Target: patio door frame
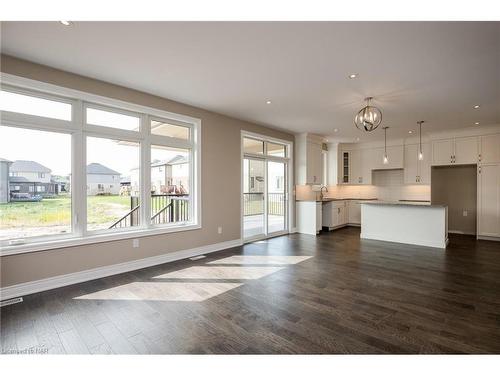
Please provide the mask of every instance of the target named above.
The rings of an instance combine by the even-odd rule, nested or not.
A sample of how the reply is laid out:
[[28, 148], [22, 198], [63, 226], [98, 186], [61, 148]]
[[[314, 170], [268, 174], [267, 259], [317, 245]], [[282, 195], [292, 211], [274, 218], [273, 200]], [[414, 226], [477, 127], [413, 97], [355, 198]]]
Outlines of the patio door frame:
[[[291, 198], [291, 194], [293, 187], [293, 143], [288, 141], [242, 130], [240, 139], [241, 155], [241, 179], [240, 183], [241, 221], [241, 240], [245, 243], [283, 235], [293, 232], [292, 226], [294, 215], [294, 202]], [[264, 162], [264, 233], [259, 235], [254, 236], [247, 238], [244, 237], [244, 159], [261, 160]], [[284, 195], [286, 204], [285, 203], [284, 229], [280, 231], [269, 233], [268, 220], [268, 161], [280, 162], [285, 164], [285, 191]], [[244, 153], [243, 141], [245, 137], [264, 142], [264, 154]], [[267, 142], [284, 145], [286, 150], [286, 157], [281, 157], [267, 155]]]

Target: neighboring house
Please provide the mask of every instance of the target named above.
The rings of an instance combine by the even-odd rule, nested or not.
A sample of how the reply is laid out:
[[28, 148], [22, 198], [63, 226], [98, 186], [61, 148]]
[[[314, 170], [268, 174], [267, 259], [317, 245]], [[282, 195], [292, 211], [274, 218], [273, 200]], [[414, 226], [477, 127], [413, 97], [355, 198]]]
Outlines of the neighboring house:
[[[181, 155], [178, 155], [169, 160], [156, 160], [151, 163], [151, 192], [154, 194], [165, 194], [170, 193], [189, 194], [189, 164], [187, 158]], [[138, 195], [139, 189], [139, 172], [138, 168], [131, 169], [131, 181], [132, 195]]]
[[9, 186], [9, 172], [10, 166], [12, 162], [6, 159], [0, 158], [0, 203], [8, 203], [10, 199]]
[[244, 193], [264, 193], [264, 163], [260, 161], [247, 160], [244, 164]]
[[16, 160], [10, 165], [9, 174], [9, 194], [18, 193], [28, 193], [32, 196], [35, 195], [48, 196], [55, 195], [58, 193], [56, 185], [58, 185], [51, 180], [51, 170], [35, 161], [23, 160]]
[[87, 195], [118, 195], [120, 191], [120, 173], [109, 168], [99, 163], [92, 163], [87, 166]]
[[56, 191], [58, 194], [61, 193], [66, 193], [70, 191], [70, 180], [69, 176], [63, 176], [53, 175], [51, 179], [51, 180], [55, 185], [56, 183]]

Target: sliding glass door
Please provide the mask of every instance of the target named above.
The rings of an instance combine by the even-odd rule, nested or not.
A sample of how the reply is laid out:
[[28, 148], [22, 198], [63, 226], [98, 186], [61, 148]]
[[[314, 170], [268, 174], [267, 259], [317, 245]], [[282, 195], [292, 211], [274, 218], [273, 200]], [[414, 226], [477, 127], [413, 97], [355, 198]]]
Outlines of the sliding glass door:
[[242, 179], [243, 187], [242, 191], [243, 217], [242, 223], [244, 240], [248, 241], [284, 233], [288, 230], [288, 161], [287, 156], [289, 147], [286, 145], [248, 137], [243, 137], [243, 174]]
[[287, 203], [286, 196], [286, 163], [283, 162], [267, 161], [267, 170], [268, 174], [267, 183], [267, 223], [268, 233], [270, 234], [286, 230]]
[[243, 163], [244, 183], [243, 192], [244, 238], [252, 238], [262, 236], [266, 233], [265, 228], [266, 224], [265, 211], [265, 164], [264, 160], [245, 158]]

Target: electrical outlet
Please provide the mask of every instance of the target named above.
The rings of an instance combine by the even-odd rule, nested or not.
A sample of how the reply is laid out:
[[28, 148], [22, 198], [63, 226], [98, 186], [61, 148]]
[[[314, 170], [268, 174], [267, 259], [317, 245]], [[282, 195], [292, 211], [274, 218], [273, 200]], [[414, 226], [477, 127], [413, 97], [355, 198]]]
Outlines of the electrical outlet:
[[218, 234], [222, 234], [222, 226], [219, 226], [218, 229]]
[[468, 216], [468, 211], [467, 210], [463, 210], [463, 216], [466, 217]]
[[139, 239], [133, 239], [133, 248], [139, 248]]

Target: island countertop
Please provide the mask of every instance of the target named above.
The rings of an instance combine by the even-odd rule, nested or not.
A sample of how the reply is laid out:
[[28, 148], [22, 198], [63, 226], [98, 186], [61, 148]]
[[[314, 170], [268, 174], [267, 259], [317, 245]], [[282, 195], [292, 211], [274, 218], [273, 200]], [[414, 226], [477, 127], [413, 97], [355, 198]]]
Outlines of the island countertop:
[[413, 207], [415, 206], [433, 208], [444, 208], [448, 207], [446, 205], [438, 204], [432, 204], [428, 201], [382, 201], [379, 200], [375, 201], [361, 202], [361, 204], [377, 205], [396, 206], [409, 206]]

